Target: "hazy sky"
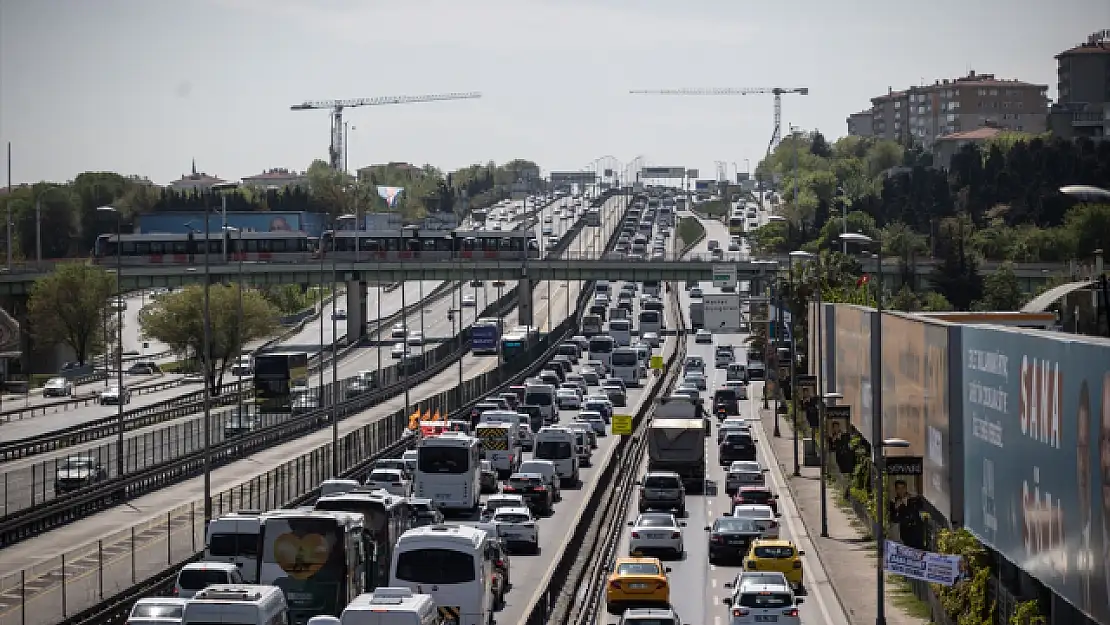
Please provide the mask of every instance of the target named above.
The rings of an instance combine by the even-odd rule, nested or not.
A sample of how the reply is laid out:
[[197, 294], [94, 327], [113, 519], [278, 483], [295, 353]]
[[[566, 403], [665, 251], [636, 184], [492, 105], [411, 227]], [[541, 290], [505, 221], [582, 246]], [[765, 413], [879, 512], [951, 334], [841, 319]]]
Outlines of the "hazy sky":
[[195, 157], [199, 170], [231, 180], [273, 167], [302, 168], [327, 154], [329, 118], [327, 111], [289, 111], [289, 105], [308, 100], [481, 91], [481, 100], [350, 109], [351, 167], [392, 160], [454, 168], [475, 162], [533, 159], [545, 170], [577, 170], [607, 154], [626, 162], [641, 154], [649, 164], [700, 168], [703, 178], [715, 176], [715, 161], [736, 162], [741, 172], [763, 155], [772, 130], [772, 96], [656, 97], [627, 95], [627, 90], [684, 87], [810, 87], [810, 97], [783, 97], [784, 124], [820, 130], [831, 138], [845, 134], [845, 116], [868, 107], [870, 97], [919, 82], [962, 75], [969, 69], [1048, 85], [1056, 97], [1055, 54], [1110, 26], [1109, 0], [875, 0], [750, 2], [739, 0], [245, 0], [0, 0], [0, 140], [13, 142], [12, 181], [67, 180], [84, 170], [107, 170], [144, 175], [161, 184], [181, 176]]

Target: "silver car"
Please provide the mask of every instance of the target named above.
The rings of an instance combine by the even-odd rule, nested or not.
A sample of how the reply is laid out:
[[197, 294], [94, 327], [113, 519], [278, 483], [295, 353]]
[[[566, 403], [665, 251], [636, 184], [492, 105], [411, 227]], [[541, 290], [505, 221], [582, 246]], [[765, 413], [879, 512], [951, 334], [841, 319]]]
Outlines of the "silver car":
[[671, 513], [642, 513], [635, 520], [627, 523], [631, 528], [629, 540], [629, 550], [632, 555], [644, 554], [650, 552], [665, 552], [676, 558], [680, 558], [684, 552], [683, 532], [681, 528], [685, 526], [685, 522], [679, 522]]

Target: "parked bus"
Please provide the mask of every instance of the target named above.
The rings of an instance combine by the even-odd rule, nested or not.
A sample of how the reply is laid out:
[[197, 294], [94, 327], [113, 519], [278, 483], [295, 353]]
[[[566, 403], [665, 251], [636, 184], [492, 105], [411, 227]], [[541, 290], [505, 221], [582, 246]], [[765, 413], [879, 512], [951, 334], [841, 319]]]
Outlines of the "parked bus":
[[488, 532], [474, 527], [462, 525], [432, 525], [409, 530], [398, 541], [391, 569], [390, 586], [408, 588], [413, 591], [431, 594], [441, 612], [457, 618], [457, 625], [487, 625], [493, 621], [493, 599], [492, 584], [494, 560]]
[[471, 328], [471, 350], [474, 355], [497, 355], [499, 349], [501, 338], [501, 325], [500, 320], [484, 318], [476, 321]]
[[612, 371], [613, 377], [620, 379], [629, 387], [639, 387], [644, 370], [638, 351], [630, 347], [620, 347], [613, 350], [611, 357]]
[[600, 361], [607, 371], [611, 371], [611, 358], [613, 350], [616, 347], [614, 338], [610, 336], [594, 336], [589, 339], [589, 359]]
[[308, 354], [304, 352], [276, 352], [255, 355], [253, 380], [256, 400], [260, 412], [291, 412], [292, 389], [296, 387], [308, 387]]
[[387, 583], [394, 544], [399, 537], [412, 526], [410, 510], [404, 498], [395, 496], [382, 491], [357, 490], [346, 493], [321, 497], [315, 504], [314, 509], [319, 511], [359, 513], [363, 515], [363, 521], [369, 540], [369, 549], [366, 555], [368, 576], [366, 590], [372, 590]]
[[367, 563], [363, 556], [368, 550], [365, 543], [363, 515], [341, 512], [323, 512], [300, 510], [282, 510], [267, 512], [263, 517], [262, 540], [262, 554], [258, 584], [277, 586], [284, 594], [294, 623], [305, 623], [311, 616], [322, 615], [338, 616], [349, 602], [367, 589]]
[[414, 497], [433, 500], [442, 510], [476, 511], [479, 505], [481, 464], [481, 456], [478, 439], [465, 434], [454, 432], [445, 432], [436, 437], [422, 440], [417, 451], [417, 466], [414, 478]]

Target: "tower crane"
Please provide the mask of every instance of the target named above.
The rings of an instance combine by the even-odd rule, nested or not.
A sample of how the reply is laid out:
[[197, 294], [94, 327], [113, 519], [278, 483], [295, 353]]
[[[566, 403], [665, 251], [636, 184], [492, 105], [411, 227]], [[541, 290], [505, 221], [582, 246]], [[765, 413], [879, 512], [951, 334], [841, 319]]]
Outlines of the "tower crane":
[[347, 108], [430, 102], [454, 100], [475, 99], [482, 97], [480, 92], [443, 93], [445, 94], [388, 96], [368, 98], [339, 100], [308, 101], [290, 106], [292, 111], [309, 110], [331, 110], [331, 122], [329, 156], [329, 165], [337, 171], [346, 171], [344, 143], [343, 111]]
[[777, 87], [773, 88], [694, 88], [651, 90], [631, 90], [629, 94], [640, 95], [667, 95], [690, 96], [722, 96], [768, 94], [774, 94], [774, 118], [773, 133], [768, 146], [768, 155], [775, 149], [781, 140], [781, 99], [783, 94], [796, 94], [804, 96], [809, 94], [809, 88], [786, 88]]

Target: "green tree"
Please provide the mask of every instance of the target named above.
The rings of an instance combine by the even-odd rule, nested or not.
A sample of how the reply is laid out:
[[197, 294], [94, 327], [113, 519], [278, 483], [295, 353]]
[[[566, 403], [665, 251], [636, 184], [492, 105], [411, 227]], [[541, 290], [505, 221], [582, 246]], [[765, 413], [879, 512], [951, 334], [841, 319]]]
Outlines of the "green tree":
[[204, 289], [198, 285], [190, 285], [179, 291], [164, 296], [144, 310], [139, 319], [143, 331], [152, 338], [164, 343], [176, 351], [195, 354], [209, 377], [211, 386], [218, 393], [229, 360], [236, 358], [248, 342], [270, 336], [275, 329], [278, 312], [261, 294], [253, 290], [244, 290], [242, 294], [242, 314], [240, 320], [239, 307], [239, 289], [237, 285], [212, 285], [209, 290], [210, 348], [211, 362], [205, 361], [203, 315]]
[[33, 285], [28, 303], [28, 317], [31, 321], [31, 328], [36, 340], [45, 345], [65, 344], [73, 350], [77, 361], [84, 364], [98, 341], [102, 336], [109, 299], [113, 297], [116, 290], [116, 278], [99, 267], [75, 263], [59, 265], [54, 272], [40, 279]]
[[1093, 254], [1095, 249], [1110, 250], [1110, 204], [1081, 204], [1068, 211], [1065, 217], [1065, 226], [1075, 241], [1075, 252], [1081, 257], [1088, 257]]
[[1007, 262], [1000, 266], [998, 270], [983, 277], [983, 297], [976, 302], [974, 307], [979, 310], [990, 311], [1017, 311], [1027, 299], [1020, 287], [1020, 283], [1014, 271], [1012, 264]]
[[934, 289], [944, 296], [958, 310], [969, 310], [973, 302], [980, 298], [982, 291], [982, 278], [978, 271], [978, 261], [975, 257], [972, 244], [975, 234], [975, 229], [968, 215], [964, 214], [957, 217], [944, 220], [940, 227], [937, 253], [941, 261], [930, 278]]

